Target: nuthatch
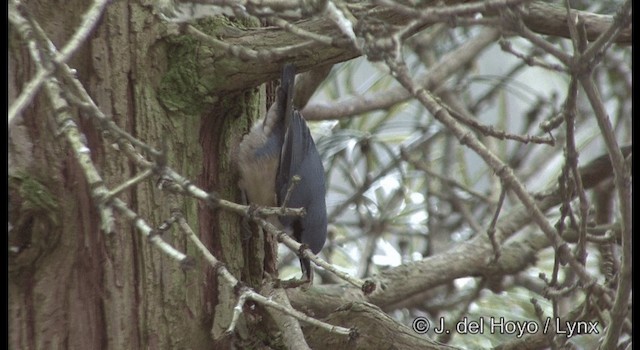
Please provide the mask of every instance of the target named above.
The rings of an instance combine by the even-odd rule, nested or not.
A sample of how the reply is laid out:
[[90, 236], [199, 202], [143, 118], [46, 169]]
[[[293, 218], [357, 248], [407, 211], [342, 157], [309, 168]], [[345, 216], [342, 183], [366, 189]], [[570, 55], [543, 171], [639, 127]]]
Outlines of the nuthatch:
[[[288, 63], [283, 69], [281, 81], [275, 101], [262, 121], [257, 123], [243, 139], [239, 147], [237, 160], [241, 178], [239, 184], [244, 191], [250, 203], [263, 206], [282, 206], [294, 176], [298, 175], [301, 179], [293, 187], [285, 206], [292, 208], [305, 208], [306, 216], [296, 216], [278, 217], [282, 227], [299, 242], [308, 246], [314, 254], [319, 253], [325, 243], [327, 232], [327, 216], [326, 212], [324, 168], [315, 144], [308, 127], [300, 112], [293, 107], [295, 67]], [[300, 257], [302, 272], [311, 281], [312, 273], [309, 259]]]

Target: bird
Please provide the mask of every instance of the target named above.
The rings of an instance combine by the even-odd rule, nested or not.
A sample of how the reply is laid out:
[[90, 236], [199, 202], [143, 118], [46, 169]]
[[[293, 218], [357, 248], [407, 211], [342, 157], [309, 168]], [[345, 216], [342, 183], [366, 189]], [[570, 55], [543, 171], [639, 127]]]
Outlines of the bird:
[[[250, 203], [261, 206], [283, 206], [294, 208], [304, 208], [307, 213], [303, 216], [278, 216], [278, 225], [300, 243], [308, 246], [314, 254], [318, 254], [325, 244], [327, 232], [326, 192], [323, 163], [306, 122], [298, 109], [294, 105], [294, 88], [296, 67], [289, 63], [283, 67], [280, 85], [277, 90], [275, 101], [262, 120], [257, 122], [248, 134], [244, 136], [239, 146], [237, 161], [240, 175], [239, 185]], [[309, 260], [300, 256], [302, 275], [312, 282], [313, 274]], [[298, 177], [297, 182], [293, 185], [294, 175]]]

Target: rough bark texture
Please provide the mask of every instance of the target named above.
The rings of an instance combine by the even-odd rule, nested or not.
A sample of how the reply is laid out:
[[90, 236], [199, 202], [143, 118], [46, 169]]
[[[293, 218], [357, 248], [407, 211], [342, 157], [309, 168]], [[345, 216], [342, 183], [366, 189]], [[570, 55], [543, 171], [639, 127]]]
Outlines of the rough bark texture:
[[[233, 344], [245, 347], [283, 347], [274, 331], [271, 316], [261, 308], [247, 302], [233, 340], [225, 333], [237, 302], [236, 287], [223, 284], [198, 257], [195, 269], [185, 271], [150, 244], [123, 218], [117, 215], [114, 233], [101, 233], [99, 218], [82, 172], [50, 117], [55, 112], [41, 93], [11, 126], [9, 138], [9, 225], [9, 347], [13, 349], [183, 349], [228, 348]], [[203, 189], [217, 192], [222, 198], [238, 200], [237, 177], [228, 156], [252, 121], [265, 112], [264, 92], [256, 86], [277, 76], [283, 61], [242, 62], [184, 35], [168, 36], [169, 27], [154, 18], [151, 7], [137, 2], [114, 1], [110, 3], [98, 27], [69, 63], [102, 111], [122, 128], [154, 147], [166, 146], [168, 164]], [[313, 348], [440, 348], [392, 320], [370, 302], [388, 310], [444, 282], [441, 272], [447, 269], [449, 276], [475, 276], [491, 254], [489, 242], [478, 239], [479, 246], [461, 245], [456, 252], [475, 258], [464, 265], [440, 256], [390, 270], [377, 277], [379, 291], [366, 297], [355, 287], [334, 285], [287, 291], [293, 307], [337, 325], [358, 329], [352, 338], [328, 335], [321, 330], [304, 327], [306, 339]], [[155, 178], [117, 195], [151, 225], [156, 227], [169, 218], [171, 209], [180, 209], [206, 246], [242, 282], [259, 291], [264, 271], [275, 273], [275, 244], [257, 232], [249, 240], [241, 240], [239, 217], [187, 198], [176, 204], [154, 187]], [[111, 189], [140, 171], [92, 124], [92, 118], [74, 109], [75, 120], [86, 137], [93, 161]], [[44, 0], [24, 3], [58, 48], [65, 44], [79, 23], [87, 4], [78, 0], [62, 3]], [[200, 22], [200, 29], [232, 43], [257, 50], [299, 43], [302, 39], [281, 30], [234, 27], [219, 19]], [[13, 101], [37, 70], [17, 34], [9, 33], [9, 102]], [[296, 57], [301, 71], [353, 58], [359, 53], [333, 46], [322, 50], [309, 50]], [[530, 27], [556, 28], [546, 24], [546, 17], [563, 24], [562, 10], [554, 11], [536, 1], [524, 19]], [[333, 37], [339, 32], [326, 17], [302, 22], [299, 27]], [[165, 232], [163, 239], [191, 257], [199, 254], [176, 229]], [[514, 247], [514, 255], [503, 254], [504, 267], [526, 268], [529, 256]], [[396, 13], [379, 13], [392, 24], [407, 21]], [[626, 31], [617, 39], [624, 44], [630, 40], [630, 31]], [[499, 231], [506, 236], [516, 231], [507, 227]], [[587, 17], [601, 28], [600, 17]], [[282, 317], [281, 325], [292, 320]], [[288, 342], [302, 343], [299, 337]]]
[[[266, 59], [241, 61], [228, 55], [221, 49], [212, 52], [212, 58], [205, 58], [206, 65], [201, 71], [203, 80], [207, 81], [206, 85], [212, 89], [233, 90], [257, 85], [277, 78], [284, 63], [293, 58], [289, 56]], [[217, 38], [223, 39], [226, 43], [257, 51], [269, 49], [288, 47], [309, 41], [297, 35], [274, 27], [258, 28], [239, 28], [216, 24], [208, 26], [207, 33]], [[570, 34], [567, 26], [566, 11], [563, 7], [539, 1], [525, 2], [520, 13], [523, 23], [534, 32], [547, 35], [569, 38]], [[354, 48], [345, 46], [340, 47], [328, 46], [318, 43], [312, 43], [307, 49], [296, 52], [295, 61], [299, 73], [324, 65], [342, 62], [359, 56], [360, 52]], [[375, 2], [362, 2], [360, 7], [352, 13], [360, 20], [379, 19], [389, 24], [402, 25], [408, 23], [411, 19], [394, 11], [376, 6]], [[330, 18], [322, 17], [303, 20], [295, 24], [300, 28], [313, 33], [320, 33], [332, 38], [339, 38], [343, 35]], [[582, 11], [573, 11], [585, 21], [585, 28], [588, 40], [593, 40], [612, 24], [613, 17], [597, 15]], [[631, 26], [624, 28], [614, 42], [628, 46], [631, 42]], [[437, 8], [439, 1], [422, 1], [423, 8]], [[213, 72], [231, 78], [227, 80], [211, 79]], [[473, 2], [466, 0], [446, 1], [447, 5], [452, 5]], [[429, 22], [422, 27], [413, 28], [414, 33], [429, 26]]]
[[[12, 126], [10, 133], [10, 239], [9, 290], [10, 349], [47, 349], [58, 348], [81, 349], [202, 349], [214, 346], [211, 330], [227, 328], [236, 299], [230, 287], [220, 290], [211, 269], [199, 258], [196, 268], [186, 271], [149, 244], [128, 221], [116, 214], [116, 231], [110, 235], [101, 232], [97, 213], [84, 177], [62, 137], [56, 137], [48, 102], [41, 93]], [[170, 63], [175, 57], [175, 43], [162, 38], [164, 28], [147, 7], [135, 2], [116, 1], [110, 4], [90, 38], [69, 63], [102, 111], [124, 129], [153, 146], [167, 145], [169, 165], [207, 190], [218, 191], [226, 198], [236, 198], [236, 179], [226, 157], [230, 147], [257, 116], [264, 101], [257, 88], [211, 99], [216, 102], [198, 110], [168, 110], [158, 95]], [[194, 200], [184, 199], [177, 206], [201, 238], [235, 275], [254, 285], [261, 275], [262, 261], [246, 263], [243, 245], [237, 233], [239, 220], [236, 216], [216, 211]], [[96, 128], [90, 119], [75, 111], [76, 120], [87, 139], [92, 158], [110, 188], [139, 172]], [[65, 12], [54, 2], [30, 2], [25, 5], [58, 47], [62, 47], [76, 28], [87, 5], [77, 1], [64, 4]], [[152, 226], [157, 226], [170, 217], [171, 205], [166, 195], [155, 189], [153, 178], [118, 196]], [[15, 98], [36, 70], [18, 35], [10, 32], [10, 100]], [[170, 229], [162, 238], [188, 255], [198, 257], [196, 251], [176, 229]], [[254, 243], [253, 250], [264, 250], [263, 246]], [[218, 340], [220, 346], [228, 340]]]
[[318, 349], [322, 348], [327, 349], [416, 349], [442, 350], [454, 348], [434, 341], [425, 336], [421, 336], [411, 328], [393, 321], [391, 317], [375, 306], [371, 304], [357, 302], [348, 304], [336, 310], [325, 320], [332, 324], [351, 328], [355, 330], [351, 337], [340, 337], [332, 336], [323, 330], [315, 329], [308, 329], [307, 333], [309, 336], [311, 348]]

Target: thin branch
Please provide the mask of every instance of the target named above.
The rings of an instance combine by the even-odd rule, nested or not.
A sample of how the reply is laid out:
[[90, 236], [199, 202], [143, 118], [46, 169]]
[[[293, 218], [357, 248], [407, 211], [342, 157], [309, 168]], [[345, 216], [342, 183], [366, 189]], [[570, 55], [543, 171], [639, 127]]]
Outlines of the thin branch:
[[473, 117], [468, 110], [453, 97], [450, 92], [447, 91], [442, 93], [444, 99], [448, 104], [440, 103], [447, 109], [451, 116], [470, 127], [477, 130], [484, 135], [494, 137], [501, 140], [505, 140], [506, 139], [521, 142], [525, 144], [532, 143], [540, 144], [555, 145], [555, 141], [553, 137], [547, 137], [527, 135], [521, 135], [508, 133], [503, 130], [497, 130], [491, 125], [484, 125], [478, 122], [478, 119]]
[[612, 163], [620, 208], [622, 232], [622, 248], [621, 265], [614, 305], [610, 312], [611, 322], [607, 330], [603, 344], [603, 348], [613, 348], [619, 338], [621, 327], [628, 311], [632, 271], [632, 217], [631, 194], [631, 178], [629, 166], [626, 162], [618, 145], [611, 123], [592, 76], [584, 75], [578, 78], [595, 113], [596, 119], [603, 136]]
[[[326, 330], [331, 333], [348, 336], [351, 334], [351, 330], [343, 327], [331, 325], [308, 316], [292, 308], [283, 306], [265, 297], [249, 288], [245, 286], [241, 288], [241, 297], [252, 300], [262, 305], [282, 312], [304, 322]], [[184, 218], [181, 213], [176, 212], [174, 215], [179, 215], [178, 222], [181, 230], [196, 246], [205, 259], [214, 269], [217, 275], [222, 277], [232, 287], [238, 286], [240, 282], [227, 270], [223, 263], [217, 260], [200, 240], [190, 227]], [[237, 318], [236, 313], [239, 313], [240, 300], [234, 310], [234, 318]]]
[[258, 61], [272, 61], [288, 57], [293, 57], [296, 53], [316, 45], [315, 41], [308, 41], [280, 48], [274, 48], [267, 50], [255, 50], [245, 47], [224, 42], [204, 33], [191, 25], [186, 25], [185, 33], [192, 35], [197, 39], [206, 44], [224, 51], [228, 54], [243, 61], [249, 61], [253, 60]]
[[567, 67], [557, 64], [544, 62], [542, 59], [538, 59], [534, 56], [522, 54], [514, 49], [509, 41], [503, 39], [499, 41], [501, 49], [506, 52], [511, 54], [520, 59], [529, 66], [533, 67], [537, 66], [549, 70], [562, 73], [567, 73]]
[[492, 13], [508, 7], [513, 7], [532, 0], [489, 0], [477, 3], [463, 4], [448, 6], [429, 7], [424, 9], [416, 9], [415, 6], [407, 6], [400, 3], [389, 0], [376, 0], [375, 2], [381, 6], [385, 6], [408, 17], [421, 19], [422, 23], [433, 22], [443, 22], [450, 21], [450, 18], [458, 16], [472, 16], [478, 13]]
[[386, 61], [389, 67], [398, 81], [408, 90], [431, 112], [434, 117], [445, 125], [459, 140], [461, 144], [470, 148], [482, 158], [495, 172], [501, 179], [516, 195], [525, 207], [529, 210], [534, 221], [542, 230], [563, 259], [569, 263], [587, 289], [591, 290], [600, 297], [606, 298], [605, 289], [599, 285], [582, 264], [573, 257], [566, 242], [557, 233], [547, 220], [533, 198], [515, 175], [512, 169], [505, 164], [485, 147], [473, 134], [457, 123], [448, 112], [427, 90], [415, 86], [412, 80], [409, 76], [407, 68], [403, 62]]
[[300, 176], [296, 175], [294, 175], [291, 179], [291, 181], [287, 190], [285, 197], [281, 206], [283, 210], [285, 209], [292, 193], [294, 189], [298, 184], [301, 180]]
[[580, 58], [583, 63], [590, 62], [603, 52], [613, 43], [617, 36], [621, 34], [624, 27], [630, 23], [631, 17], [631, 0], [626, 0], [620, 7], [613, 19], [613, 21], [608, 29], [599, 36], [583, 53]]
[[248, 296], [248, 293], [243, 292], [238, 298], [238, 300], [235, 307], [234, 306], [233, 312], [232, 319], [226, 331], [226, 333], [230, 334], [234, 332], [237, 322], [239, 319], [241, 314], [242, 314], [245, 303]]
[[400, 151], [400, 154], [403, 160], [409, 163], [416, 168], [424, 172], [430, 176], [430, 177], [434, 177], [441, 181], [445, 184], [459, 189], [467, 193], [472, 196], [477, 198], [484, 202], [489, 204], [493, 204], [491, 199], [487, 196], [483, 194], [478, 192], [471, 188], [457, 181], [449, 176], [444, 176], [431, 170], [427, 163], [419, 159], [413, 159], [407, 149], [403, 147]]
[[127, 207], [126, 203], [118, 198], [114, 198], [108, 203], [126, 216], [133, 224], [151, 243], [168, 256], [181, 263], [184, 268], [193, 266], [193, 260], [163, 240], [160, 235], [156, 234], [152, 227], [145, 222], [137, 213]]
[[[325, 15], [334, 22], [345, 36], [349, 38], [354, 48], [358, 50], [357, 45], [356, 36], [354, 32], [353, 25], [352, 21], [356, 21], [352, 14], [348, 12], [347, 6], [340, 6], [340, 8], [336, 5], [334, 1], [329, 0], [325, 9]], [[348, 16], [344, 14], [348, 14]]]
[[[58, 68], [55, 72], [61, 75], [60, 79], [64, 81], [68, 82], [78, 96], [74, 96], [64, 89], [62, 93], [67, 101], [75, 102], [78, 107], [88, 112], [97, 118], [101, 127], [113, 134], [116, 142], [122, 144], [121, 139], [126, 140], [135, 146], [141, 148], [154, 157], [158, 157], [161, 153], [120, 128], [113, 120], [105, 115], [95, 103], [82, 84], [75, 75], [75, 71], [70, 68], [66, 63], [56, 61], [51, 59], [50, 63]], [[40, 41], [44, 43], [50, 52], [55, 57], [60, 55], [55, 46], [47, 36], [45, 32], [36, 21], [32, 21], [32, 26], [29, 31], [34, 33]]]
[[[106, 7], [110, 0], [95, 0], [92, 5], [83, 16], [83, 21], [67, 43], [65, 47], [52, 58], [53, 62], [57, 64], [66, 62], [80, 46], [86, 42], [86, 40], [99, 21]], [[53, 72], [55, 68], [52, 66], [45, 69], [39, 69], [36, 75], [25, 87], [19, 96], [9, 108], [8, 117], [8, 124], [10, 125], [16, 116], [30, 103], [42, 84]], [[21, 34], [24, 40], [28, 42], [32, 40], [29, 32], [29, 28], [23, 26], [24, 22], [19, 12], [22, 5], [16, 0], [12, 0], [9, 4], [9, 20]]]
[[[385, 109], [407, 100], [412, 97], [404, 88], [398, 87], [365, 96], [354, 96], [347, 100], [328, 103], [316, 103], [308, 105], [301, 112], [307, 120], [329, 120], [349, 117], [380, 109]], [[492, 29], [486, 29], [477, 36], [441, 58], [437, 64], [430, 68], [428, 72], [417, 79], [421, 85], [428, 89], [436, 90], [447, 79], [477, 57], [479, 53], [493, 43], [499, 36], [499, 31]]]
[[314, 33], [303, 29], [283, 19], [277, 17], [273, 17], [268, 20], [280, 28], [281, 28], [302, 38], [315, 41], [328, 46], [339, 47], [345, 44], [344, 40], [319, 34]]
[[[562, 172], [564, 177], [563, 185], [566, 182], [566, 187], [570, 186], [569, 179], [569, 171], [573, 176], [573, 182], [579, 197], [580, 205], [581, 222], [578, 232], [579, 234], [578, 243], [575, 250], [577, 259], [584, 264], [586, 263], [586, 226], [588, 219], [588, 212], [589, 206], [585, 191], [580, 177], [578, 171], [578, 153], [575, 143], [575, 122], [577, 114], [577, 103], [578, 85], [576, 77], [572, 75], [568, 90], [567, 97], [565, 102], [563, 114], [565, 119], [566, 131], [565, 165]], [[567, 9], [567, 23], [571, 36], [575, 57], [579, 58], [584, 51], [587, 44], [586, 34], [584, 30], [584, 23], [580, 17], [572, 16], [569, 2], [565, 0], [565, 5]], [[562, 207], [569, 211], [572, 209], [568, 197]], [[573, 188], [568, 188], [567, 191], [573, 191]], [[562, 214], [561, 220], [565, 219]], [[563, 224], [560, 220], [559, 224]]]
[[572, 61], [571, 56], [566, 53], [538, 35], [529, 29], [524, 23], [521, 16], [510, 11], [505, 11], [502, 13], [503, 25], [505, 30], [511, 30], [517, 33], [524, 38], [529, 40], [533, 44], [548, 53], [555, 57], [568, 67]]
[[258, 218], [257, 223], [266, 231], [276, 237], [277, 237], [278, 241], [283, 243], [290, 249], [295, 252], [300, 252], [300, 254], [326, 270], [331, 272], [338, 277], [361, 289], [367, 294], [375, 290], [375, 286], [368, 280], [364, 281], [353, 277], [348, 274], [338, 270], [332, 265], [319, 258], [307, 248], [303, 250], [301, 249], [302, 245], [287, 234], [286, 232], [279, 230], [273, 225], [266, 220]]
[[[570, 38], [569, 30], [566, 25], [567, 21], [567, 12], [562, 6], [544, 1], [534, 1], [525, 5], [526, 10], [521, 14], [524, 22], [529, 28], [540, 34], [566, 38]], [[614, 16], [597, 14], [584, 11], [571, 10], [571, 12], [584, 19], [586, 30], [588, 40], [592, 42], [609, 29], [614, 20]], [[622, 34], [615, 39], [615, 42], [622, 45], [631, 45], [632, 34], [631, 26], [623, 30]]]
[[179, 174], [170, 167], [165, 167], [159, 170], [166, 179], [171, 180], [172, 184], [168, 185], [170, 190], [178, 192], [182, 192], [196, 199], [202, 200], [203, 202], [207, 203], [213, 207], [218, 207], [222, 209], [227, 210], [246, 217], [251, 217], [256, 215], [263, 216], [279, 215], [282, 216], [304, 216], [306, 212], [304, 208], [263, 207], [258, 207], [238, 204], [224, 199], [219, 198], [213, 193], [208, 193], [194, 184], [188, 179]]
[[553, 287], [547, 286], [543, 292], [543, 296], [546, 298], [551, 299], [557, 299], [563, 297], [565, 297], [571, 294], [578, 288], [578, 284], [576, 283], [572, 283], [571, 285], [564, 287]]
[[100, 174], [94, 164], [91, 158], [91, 150], [85, 143], [86, 138], [81, 133], [79, 128], [73, 119], [71, 115], [66, 101], [62, 98], [60, 88], [54, 80], [46, 80], [45, 85], [48, 96], [53, 108], [57, 124], [66, 138], [68, 143], [72, 150], [77, 163], [84, 175], [101, 219], [101, 228], [103, 232], [110, 233], [114, 230], [114, 222], [112, 210], [105, 201], [109, 192]]
[[609, 230], [604, 235], [600, 236], [590, 235], [586, 235], [586, 240], [593, 243], [604, 244], [608, 245], [616, 241], [616, 235], [613, 231]]
[[565, 104], [565, 108], [566, 140], [566, 165], [570, 170], [573, 176], [572, 177], [575, 183], [575, 189], [578, 195], [580, 206], [580, 223], [578, 244], [576, 248], [576, 257], [584, 264], [586, 260], [586, 231], [588, 219], [589, 204], [578, 169], [578, 152], [575, 143], [575, 122], [577, 111], [576, 103], [577, 99], [578, 85], [576, 79], [573, 77], [569, 85], [569, 90]]
[[288, 308], [277, 303], [257, 293], [253, 292], [248, 295], [248, 298], [262, 305], [279, 311], [294, 317], [299, 320], [322, 329], [332, 334], [350, 337], [352, 333], [351, 329], [333, 325], [320, 321], [292, 308]]
[[127, 189], [137, 185], [138, 184], [148, 178], [154, 173], [152, 169], [146, 169], [141, 173], [129, 179], [106, 194], [105, 200], [108, 201], [119, 194]]
[[501, 189], [498, 201], [494, 215], [487, 230], [487, 233], [493, 249], [494, 251], [494, 260], [497, 261], [500, 257], [500, 246], [498, 241], [495, 236], [496, 231], [495, 227], [501, 210], [507, 193], [507, 188], [503, 185]]

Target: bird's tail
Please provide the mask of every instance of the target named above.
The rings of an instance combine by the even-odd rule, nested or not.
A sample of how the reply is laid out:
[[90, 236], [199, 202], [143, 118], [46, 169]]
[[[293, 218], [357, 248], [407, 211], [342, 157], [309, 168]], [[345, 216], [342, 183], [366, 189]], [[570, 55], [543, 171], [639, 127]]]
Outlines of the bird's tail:
[[279, 91], [282, 103], [285, 104], [281, 108], [281, 113], [284, 113], [284, 115], [279, 116], [284, 119], [285, 125], [285, 130], [287, 130], [290, 124], [293, 114], [294, 107], [293, 105], [296, 68], [293, 64], [287, 63], [283, 68], [280, 86], [280, 91]]

